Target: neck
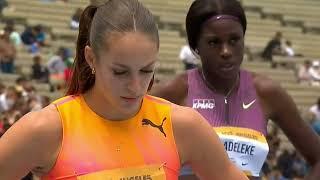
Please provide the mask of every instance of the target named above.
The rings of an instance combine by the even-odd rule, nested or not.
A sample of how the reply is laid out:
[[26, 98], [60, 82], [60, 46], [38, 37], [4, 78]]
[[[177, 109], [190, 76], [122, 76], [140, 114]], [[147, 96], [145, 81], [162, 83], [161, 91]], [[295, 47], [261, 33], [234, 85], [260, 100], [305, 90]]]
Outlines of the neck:
[[222, 94], [227, 97], [228, 96], [236, 89], [238, 88], [240, 80], [240, 73], [238, 73], [236, 77], [232, 78], [222, 78], [216, 75], [207, 75], [202, 69], [201, 71], [202, 79], [203, 79], [208, 88], [209, 88], [213, 91], [218, 92], [216, 93]]

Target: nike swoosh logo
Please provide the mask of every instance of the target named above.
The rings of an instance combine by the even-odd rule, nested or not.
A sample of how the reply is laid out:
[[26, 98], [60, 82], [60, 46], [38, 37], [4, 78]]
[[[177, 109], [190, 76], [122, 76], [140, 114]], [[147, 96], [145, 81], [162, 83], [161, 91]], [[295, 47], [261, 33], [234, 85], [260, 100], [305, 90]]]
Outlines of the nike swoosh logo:
[[242, 163], [242, 166], [244, 166], [248, 165], [248, 163]]
[[255, 103], [256, 99], [254, 100], [248, 104], [243, 103], [243, 105], [242, 103], [243, 109], [247, 109], [250, 108], [251, 105]]

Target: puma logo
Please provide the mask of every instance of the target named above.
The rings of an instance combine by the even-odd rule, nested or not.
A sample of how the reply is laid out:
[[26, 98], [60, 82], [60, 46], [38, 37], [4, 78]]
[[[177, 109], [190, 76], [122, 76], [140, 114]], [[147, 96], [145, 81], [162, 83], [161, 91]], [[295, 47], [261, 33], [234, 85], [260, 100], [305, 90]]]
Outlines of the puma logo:
[[145, 119], [142, 120], [142, 125], [149, 125], [155, 128], [159, 129], [160, 132], [164, 134], [165, 138], [166, 137], [166, 133], [164, 132], [163, 125], [166, 119], [167, 118], [164, 118], [161, 124], [162, 125], [157, 125], [152, 122], [151, 120]]

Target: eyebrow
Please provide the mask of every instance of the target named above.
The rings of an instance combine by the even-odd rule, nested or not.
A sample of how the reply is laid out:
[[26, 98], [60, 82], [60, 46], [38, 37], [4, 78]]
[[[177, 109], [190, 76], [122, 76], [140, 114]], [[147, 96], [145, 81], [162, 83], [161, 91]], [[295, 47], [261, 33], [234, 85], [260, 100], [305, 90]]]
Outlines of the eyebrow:
[[[219, 37], [219, 36], [213, 33], [209, 33], [211, 34], [204, 34], [203, 37], [208, 38]], [[227, 35], [231, 36], [239, 36], [239, 33], [235, 32], [232, 32]]]
[[[127, 65], [119, 63], [113, 63], [113, 65], [118, 66], [124, 68], [129, 68]], [[143, 67], [143, 68], [148, 67], [154, 64], [155, 62], [156, 64], [156, 60], [154, 61], [153, 61]]]

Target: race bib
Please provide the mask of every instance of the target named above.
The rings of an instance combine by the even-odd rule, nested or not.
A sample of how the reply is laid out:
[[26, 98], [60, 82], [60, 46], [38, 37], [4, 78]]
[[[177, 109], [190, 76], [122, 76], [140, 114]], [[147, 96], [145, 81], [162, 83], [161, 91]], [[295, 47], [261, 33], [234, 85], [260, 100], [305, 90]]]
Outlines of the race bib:
[[234, 127], [215, 127], [214, 129], [219, 136], [224, 145], [225, 149], [227, 152], [230, 160], [237, 165], [237, 167], [243, 171], [246, 175], [251, 176], [255, 176], [255, 177], [259, 176], [262, 167], [266, 159], [269, 149], [266, 139], [263, 134], [257, 131], [251, 129]]
[[80, 176], [76, 179], [81, 180], [166, 180], [166, 177], [165, 172], [163, 166], [159, 165], [153, 165], [149, 166], [145, 166], [133, 168], [124, 168], [104, 171], [92, 173]]

